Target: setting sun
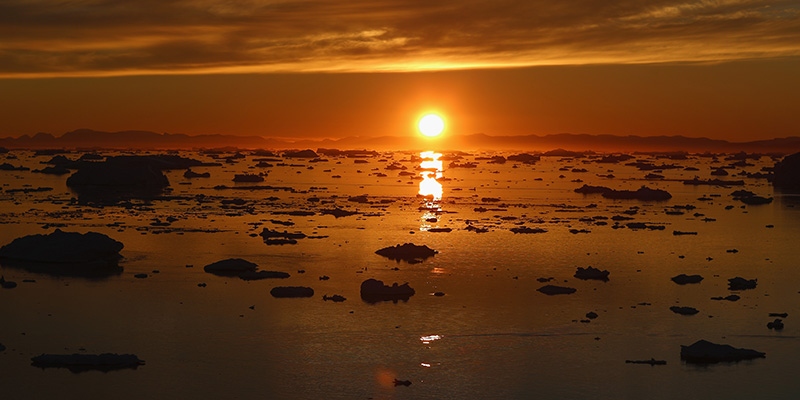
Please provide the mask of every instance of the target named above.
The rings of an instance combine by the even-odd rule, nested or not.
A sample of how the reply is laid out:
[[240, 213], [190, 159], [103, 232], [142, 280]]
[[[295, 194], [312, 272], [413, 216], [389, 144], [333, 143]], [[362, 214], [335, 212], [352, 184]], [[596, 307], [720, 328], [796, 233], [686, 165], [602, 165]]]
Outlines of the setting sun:
[[418, 126], [419, 130], [423, 135], [431, 137], [440, 135], [444, 128], [444, 123], [443, 119], [439, 116], [435, 114], [428, 114], [420, 119]]

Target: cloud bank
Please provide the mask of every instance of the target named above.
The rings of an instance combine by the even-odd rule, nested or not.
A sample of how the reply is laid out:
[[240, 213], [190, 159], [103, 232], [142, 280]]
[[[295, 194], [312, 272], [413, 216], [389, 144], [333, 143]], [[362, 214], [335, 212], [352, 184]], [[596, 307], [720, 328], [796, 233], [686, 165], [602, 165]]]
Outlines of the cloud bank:
[[406, 71], [549, 65], [568, 65], [610, 63], [710, 62], [800, 55], [800, 4], [793, 1], [735, 0], [655, 0], [649, 1], [623, 0], [495, 0], [491, 1], [395, 0], [301, 1], [221, 0], [147, 0], [129, 1], [107, 0], [6, 0], [0, 3], [0, 77], [88, 76], [203, 73], [344, 71], [349, 72]]

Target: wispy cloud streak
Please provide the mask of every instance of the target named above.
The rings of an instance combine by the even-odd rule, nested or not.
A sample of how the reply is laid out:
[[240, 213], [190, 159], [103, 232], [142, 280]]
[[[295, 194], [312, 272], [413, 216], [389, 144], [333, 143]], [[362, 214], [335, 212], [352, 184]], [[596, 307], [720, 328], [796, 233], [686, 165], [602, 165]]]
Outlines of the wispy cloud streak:
[[6, 0], [0, 3], [0, 77], [48, 76], [297, 71], [399, 71], [460, 68], [611, 63], [705, 62], [800, 55], [800, 5], [795, 1], [729, 0], [673, 1], [597, 0], [504, 0], [484, 1], [400, 0], [301, 1], [148, 0], [132, 1], [106, 0]]

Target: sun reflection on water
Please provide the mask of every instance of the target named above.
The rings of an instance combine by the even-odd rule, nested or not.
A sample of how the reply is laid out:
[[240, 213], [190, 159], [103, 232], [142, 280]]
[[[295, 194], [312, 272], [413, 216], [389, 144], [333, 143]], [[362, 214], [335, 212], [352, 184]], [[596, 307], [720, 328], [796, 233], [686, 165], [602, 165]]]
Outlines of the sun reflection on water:
[[426, 335], [428, 336], [424, 336], [420, 337], [420, 341], [424, 344], [428, 344], [434, 341], [439, 340], [442, 338], [440, 335]]
[[426, 231], [433, 226], [430, 224], [437, 222], [438, 218], [438, 214], [442, 212], [440, 204], [443, 196], [443, 185], [439, 182], [443, 177], [443, 162], [440, 158], [443, 154], [432, 151], [426, 151], [420, 153], [421, 160], [419, 168], [422, 179], [419, 185], [419, 189], [418, 193], [423, 199], [420, 209], [425, 211], [422, 217], [421, 231]]
[[426, 151], [420, 153], [421, 160], [420, 165], [421, 170], [420, 175], [423, 179], [420, 183], [419, 188], [419, 194], [428, 197], [432, 197], [432, 201], [437, 202], [441, 201], [443, 193], [443, 185], [437, 180], [443, 178], [443, 162], [440, 158], [443, 154], [432, 151]]

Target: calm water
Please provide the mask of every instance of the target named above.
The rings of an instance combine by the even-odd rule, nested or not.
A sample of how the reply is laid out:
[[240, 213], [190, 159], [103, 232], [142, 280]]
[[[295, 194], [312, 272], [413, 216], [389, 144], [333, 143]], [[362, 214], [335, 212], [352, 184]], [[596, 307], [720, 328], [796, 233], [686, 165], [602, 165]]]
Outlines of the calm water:
[[[544, 158], [534, 165], [477, 163], [477, 168], [448, 168], [451, 160], [420, 159], [419, 153], [392, 153], [357, 163], [351, 158], [326, 157], [328, 162], [284, 161], [293, 165], [255, 168], [254, 155], [220, 167], [192, 168], [197, 172], [211, 172], [212, 178], [185, 180], [182, 170], [168, 171], [172, 199], [126, 207], [95, 208], [75, 203], [63, 177], [0, 170], [0, 245], [24, 235], [51, 232], [56, 222], [66, 231], [98, 231], [124, 243], [123, 274], [102, 280], [51, 276], [2, 267], [2, 274], [20, 287], [0, 291], [0, 342], [8, 348], [0, 354], [4, 398], [92, 398], [111, 395], [121, 398], [331, 398], [354, 399], [557, 398], [798, 398], [800, 387], [794, 373], [800, 353], [798, 329], [800, 278], [796, 253], [800, 230], [799, 197], [775, 192], [765, 180], [746, 179], [745, 189], [776, 199], [769, 205], [745, 206], [728, 195], [741, 187], [687, 186], [680, 179], [709, 178], [711, 169], [731, 162], [698, 157], [676, 161], [637, 156], [637, 160], [697, 167], [700, 171], [664, 170], [664, 181], [644, 181], [645, 172], [620, 164], [596, 164], [593, 159]], [[64, 369], [40, 369], [30, 366], [30, 358], [40, 353], [135, 353], [147, 363], [135, 370], [72, 373]], [[680, 362], [680, 347], [702, 339], [767, 352], [767, 358], [746, 362], [700, 366]], [[265, 269], [292, 273], [287, 280], [246, 281], [203, 273], [202, 266], [229, 257], [243, 257]], [[668, 190], [674, 197], [664, 203], [606, 199], [572, 192], [584, 183], [633, 190], [643, 185]], [[367, 278], [410, 284], [417, 292], [408, 302], [368, 304], [359, 299], [360, 283]], [[408, 242], [427, 245], [440, 253], [420, 264], [396, 263], [373, 253], [376, 249]], [[230, 185], [235, 172], [268, 172], [267, 185], [292, 187], [294, 191], [215, 190], [214, 185]], [[257, 234], [265, 227], [325, 237], [299, 240], [297, 245], [267, 246]], [[712, 301], [711, 296], [728, 296], [727, 278], [758, 278], [758, 288], [739, 292], [739, 302]], [[665, 226], [664, 230], [615, 229], [608, 218], [638, 206], [633, 222]], [[349, 217], [273, 215], [273, 211], [318, 210], [336, 206], [361, 213]], [[283, 285], [314, 287], [314, 298], [275, 299], [269, 289]], [[573, 279], [576, 267], [592, 266], [611, 271], [609, 282]], [[547, 296], [536, 291], [543, 277], [555, 277], [553, 284], [577, 288], [573, 295]], [[9, 163], [38, 168], [51, 157], [16, 151]], [[789, 312], [784, 331], [777, 332], [766, 328], [770, 312]], [[680, 273], [703, 275], [701, 284], [677, 286], [669, 278]], [[53, 187], [52, 192], [8, 194], [4, 191], [26, 185]], [[673, 304], [700, 309], [696, 316], [681, 316], [668, 310]], [[509, 229], [521, 225], [546, 229], [542, 234], [514, 234]], [[666, 359], [666, 366], [631, 365], [624, 360]], [[673, 205], [696, 205], [682, 215], [665, 214]], [[774, 162], [766, 156], [744, 170], [754, 172]], [[169, 227], [151, 227], [154, 218], [177, 217]], [[411, 177], [384, 168], [394, 161], [406, 167]], [[323, 294], [346, 296], [343, 303], [324, 302]], [[468, 232], [466, 222], [490, 230], [486, 233]], [[466, 163], [488, 154], [470, 154], [455, 162]], [[699, 232], [697, 236], [673, 236], [672, 230]], [[590, 310], [600, 315], [589, 323], [580, 322]], [[366, 195], [369, 203], [350, 202], [347, 197]], [[185, 152], [180, 155], [211, 161], [207, 155]], [[392, 385], [395, 378], [414, 382], [408, 387]], [[221, 204], [235, 198], [244, 199], [244, 206]], [[295, 226], [277, 225], [270, 220], [291, 221]], [[436, 228], [453, 228], [450, 233], [427, 231]], [[133, 278], [137, 273], [149, 273], [148, 279]], [[587, 229], [590, 233], [570, 233], [570, 229]]]

